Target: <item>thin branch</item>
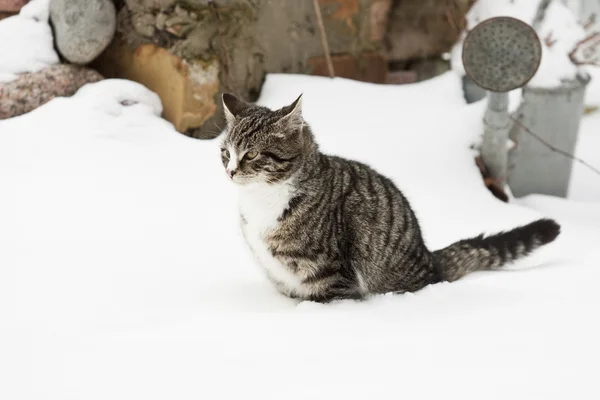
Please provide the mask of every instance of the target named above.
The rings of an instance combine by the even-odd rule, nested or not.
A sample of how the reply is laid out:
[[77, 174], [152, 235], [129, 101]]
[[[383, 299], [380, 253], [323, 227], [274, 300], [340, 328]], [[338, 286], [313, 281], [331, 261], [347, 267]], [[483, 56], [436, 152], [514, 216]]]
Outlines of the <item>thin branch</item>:
[[550, 48], [551, 47], [557, 42], [557, 39], [554, 39], [553, 36], [553, 32], [551, 31], [546, 37], [543, 42], [547, 45], [546, 46]]
[[510, 116], [512, 120], [529, 134], [539, 141], [541, 143], [547, 147], [552, 151], [560, 154], [566, 157], [578, 162], [591, 170], [595, 173], [600, 176], [600, 170], [594, 167], [583, 160], [565, 151], [558, 149], [546, 141], [527, 127], [520, 121], [516, 117]]
[[600, 43], [600, 33], [595, 33], [588, 36], [576, 44], [572, 51], [568, 54], [570, 59], [575, 65], [597, 65], [600, 61], [599, 53]]
[[317, 0], [313, 0], [313, 4], [317, 18], [318, 25], [320, 32], [322, 44], [330, 77], [333, 78], [335, 77], [335, 73], [332, 61], [328, 43], [328, 39], [326, 33], [322, 17], [320, 8]]

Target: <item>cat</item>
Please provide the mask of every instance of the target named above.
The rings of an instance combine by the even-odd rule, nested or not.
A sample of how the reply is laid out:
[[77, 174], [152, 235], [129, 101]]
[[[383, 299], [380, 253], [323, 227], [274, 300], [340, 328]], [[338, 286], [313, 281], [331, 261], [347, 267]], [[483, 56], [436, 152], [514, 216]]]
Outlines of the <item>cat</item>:
[[222, 99], [226, 123], [221, 142], [221, 158], [228, 176], [239, 188], [240, 220], [244, 238], [261, 266], [280, 292], [290, 297], [324, 303], [339, 299], [363, 299], [374, 294], [414, 292], [428, 285], [444, 281], [452, 282], [474, 271], [495, 269], [529, 254], [533, 250], [554, 240], [560, 234], [560, 226], [553, 220], [541, 219], [527, 225], [486, 237], [482, 235], [455, 243], [443, 249], [431, 252], [426, 246], [415, 214], [405, 197], [391, 180], [364, 164], [320, 152], [310, 127], [302, 115], [301, 96], [289, 106], [274, 110], [243, 101], [230, 94], [223, 94]]

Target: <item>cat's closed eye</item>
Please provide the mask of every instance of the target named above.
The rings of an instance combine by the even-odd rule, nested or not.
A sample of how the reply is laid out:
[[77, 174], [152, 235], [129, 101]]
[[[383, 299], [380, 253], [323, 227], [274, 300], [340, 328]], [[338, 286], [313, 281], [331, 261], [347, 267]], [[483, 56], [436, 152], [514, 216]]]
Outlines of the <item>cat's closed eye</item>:
[[257, 157], [258, 156], [258, 152], [256, 151], [250, 151], [246, 153], [244, 157], [245, 158], [249, 160], [251, 160]]
[[221, 153], [223, 157], [228, 158], [230, 157], [230, 154], [228, 150], [226, 149], [221, 149]]

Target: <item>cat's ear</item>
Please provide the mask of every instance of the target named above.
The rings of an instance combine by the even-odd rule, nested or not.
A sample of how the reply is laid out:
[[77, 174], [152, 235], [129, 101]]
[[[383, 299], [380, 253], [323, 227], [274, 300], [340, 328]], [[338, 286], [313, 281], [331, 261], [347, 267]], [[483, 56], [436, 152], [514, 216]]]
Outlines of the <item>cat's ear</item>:
[[281, 109], [283, 116], [279, 121], [288, 123], [293, 124], [303, 125], [302, 110], [302, 100], [303, 94], [301, 94], [292, 104]]
[[222, 96], [223, 108], [225, 117], [228, 123], [232, 123], [235, 119], [248, 105], [247, 103], [239, 99], [233, 95], [225, 92]]

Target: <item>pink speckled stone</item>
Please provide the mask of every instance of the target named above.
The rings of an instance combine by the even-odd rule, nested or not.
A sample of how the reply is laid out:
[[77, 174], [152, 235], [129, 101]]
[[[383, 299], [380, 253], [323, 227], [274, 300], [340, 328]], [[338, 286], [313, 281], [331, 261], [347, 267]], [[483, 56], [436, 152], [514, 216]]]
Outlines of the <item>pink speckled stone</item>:
[[0, 12], [12, 12], [12, 13], [20, 11], [20, 10], [23, 6], [29, 2], [29, 0], [0, 0]]
[[81, 87], [87, 83], [97, 82], [103, 79], [102, 75], [95, 71], [87, 68], [64, 64], [57, 64], [38, 72], [21, 74], [16, 80], [9, 82], [0, 82], [0, 119], [6, 119], [27, 113], [57, 97], [71, 96]]

